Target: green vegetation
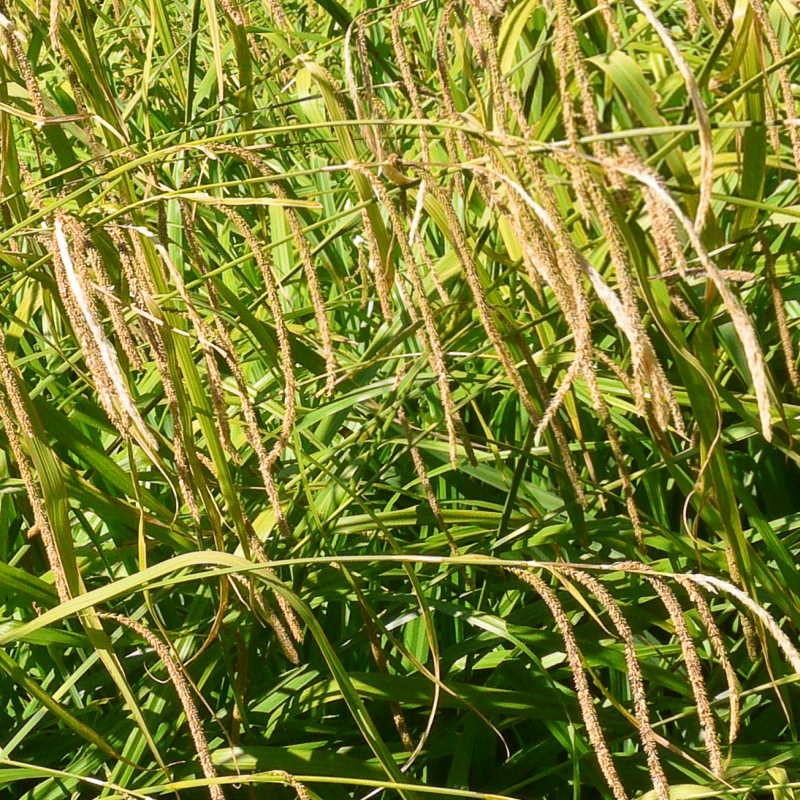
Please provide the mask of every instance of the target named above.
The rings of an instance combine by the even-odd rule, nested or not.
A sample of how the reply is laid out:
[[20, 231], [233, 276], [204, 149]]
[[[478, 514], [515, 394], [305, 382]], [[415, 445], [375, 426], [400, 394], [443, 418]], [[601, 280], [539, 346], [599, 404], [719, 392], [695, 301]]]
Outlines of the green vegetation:
[[353, 0], [0, 0], [0, 796], [30, 800], [73, 798], [528, 798], [793, 798], [800, 787], [796, 632], [800, 629], [800, 377], [795, 346], [800, 315], [800, 112], [800, 13], [794, 0], [434, 0], [376, 5]]

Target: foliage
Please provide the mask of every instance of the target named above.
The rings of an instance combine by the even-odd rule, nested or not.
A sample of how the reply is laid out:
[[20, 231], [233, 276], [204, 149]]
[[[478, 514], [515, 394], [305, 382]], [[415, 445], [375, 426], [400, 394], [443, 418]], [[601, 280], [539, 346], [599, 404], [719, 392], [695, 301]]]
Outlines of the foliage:
[[1, 689], [0, 794], [30, 800], [76, 797], [395, 797], [791, 797], [800, 783], [797, 740], [800, 511], [797, 500], [798, 366], [793, 342], [800, 309], [798, 250], [798, 8], [791, 0], [574, 0], [473, 0], [374, 5], [351, 1], [2, 0], [0, 4], [0, 517]]

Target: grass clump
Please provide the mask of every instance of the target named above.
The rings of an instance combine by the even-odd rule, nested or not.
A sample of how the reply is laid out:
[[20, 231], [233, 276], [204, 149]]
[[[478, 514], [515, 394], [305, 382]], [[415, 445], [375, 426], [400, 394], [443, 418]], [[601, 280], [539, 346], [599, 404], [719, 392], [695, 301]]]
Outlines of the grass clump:
[[792, 797], [800, 784], [797, 741], [800, 514], [798, 503], [798, 245], [797, 6], [789, 0], [685, 3], [456, 0], [394, 3], [174, 0], [0, 0], [0, 684], [5, 728], [0, 740], [0, 795], [12, 798], [373, 797], [549, 798]]

